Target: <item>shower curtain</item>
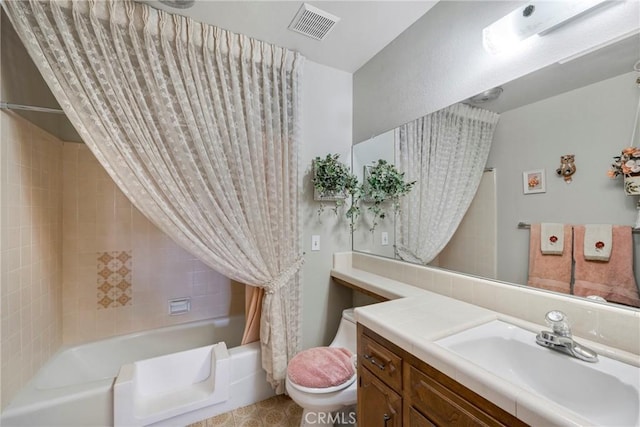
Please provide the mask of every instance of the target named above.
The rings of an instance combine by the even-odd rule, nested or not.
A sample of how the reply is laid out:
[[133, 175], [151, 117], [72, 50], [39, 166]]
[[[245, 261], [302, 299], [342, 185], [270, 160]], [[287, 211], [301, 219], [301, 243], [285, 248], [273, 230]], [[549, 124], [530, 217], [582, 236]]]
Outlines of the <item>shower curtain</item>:
[[441, 252], [456, 231], [476, 192], [488, 157], [494, 130], [499, 118], [499, 114], [464, 104], [456, 104], [398, 127], [395, 131], [396, 157], [400, 171], [404, 172], [407, 181], [417, 181], [411, 192], [401, 199], [400, 211], [396, 223], [396, 253], [401, 259], [415, 263], [428, 264]]
[[301, 264], [298, 159], [299, 131], [298, 90], [303, 58], [295, 52], [151, 8], [147, 5], [126, 0], [75, 1], [67, 0], [2, 1], [3, 5], [25, 46], [65, 112], [89, 148], [133, 204], [170, 237], [214, 269], [234, 280], [264, 289], [260, 335], [263, 363], [269, 380], [279, 393], [283, 393], [287, 362], [299, 349], [300, 322], [299, 303], [299, 269]]

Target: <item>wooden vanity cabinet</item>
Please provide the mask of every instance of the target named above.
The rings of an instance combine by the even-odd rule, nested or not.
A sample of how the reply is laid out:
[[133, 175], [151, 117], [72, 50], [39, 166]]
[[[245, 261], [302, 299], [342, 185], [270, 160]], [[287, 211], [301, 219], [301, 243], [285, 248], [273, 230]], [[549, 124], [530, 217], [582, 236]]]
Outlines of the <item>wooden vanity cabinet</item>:
[[409, 415], [409, 420], [408, 425], [411, 427], [437, 427], [431, 421], [411, 406], [408, 406], [406, 410]]
[[358, 424], [364, 427], [389, 427], [393, 426], [416, 427], [490, 426], [501, 426], [518, 427], [527, 425], [515, 417], [449, 377], [370, 330], [358, 323]]
[[360, 372], [358, 387], [358, 425], [376, 427], [402, 427], [402, 399], [400, 395], [381, 381], [372, 373], [367, 368], [363, 368]]
[[358, 425], [370, 427], [401, 427], [403, 411], [402, 400], [403, 362], [401, 357], [391, 349], [392, 344], [377, 335], [365, 334], [362, 325], [358, 324], [358, 403], [357, 407]]
[[363, 334], [359, 343], [359, 358], [358, 363], [370, 371], [396, 392], [400, 393], [402, 389], [402, 382], [403, 378], [402, 371], [402, 358], [395, 353], [386, 346], [368, 336]]

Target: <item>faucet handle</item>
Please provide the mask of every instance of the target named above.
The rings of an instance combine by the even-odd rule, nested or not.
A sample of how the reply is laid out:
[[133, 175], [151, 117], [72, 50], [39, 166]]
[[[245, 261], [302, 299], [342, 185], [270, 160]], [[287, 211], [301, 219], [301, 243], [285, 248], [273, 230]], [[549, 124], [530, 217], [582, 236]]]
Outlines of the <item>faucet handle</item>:
[[552, 328], [553, 332], [561, 336], [571, 337], [571, 329], [567, 317], [563, 312], [557, 310], [553, 310], [546, 313], [545, 320], [548, 325]]

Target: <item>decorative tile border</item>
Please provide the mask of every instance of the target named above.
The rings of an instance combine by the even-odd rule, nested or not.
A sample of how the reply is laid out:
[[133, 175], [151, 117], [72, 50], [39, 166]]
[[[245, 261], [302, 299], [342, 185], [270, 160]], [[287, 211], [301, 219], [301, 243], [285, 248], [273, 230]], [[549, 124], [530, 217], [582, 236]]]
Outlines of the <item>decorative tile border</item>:
[[114, 308], [123, 306], [132, 305], [132, 285], [131, 281], [132, 261], [132, 255], [130, 250], [126, 251], [97, 252], [97, 309], [103, 309]]

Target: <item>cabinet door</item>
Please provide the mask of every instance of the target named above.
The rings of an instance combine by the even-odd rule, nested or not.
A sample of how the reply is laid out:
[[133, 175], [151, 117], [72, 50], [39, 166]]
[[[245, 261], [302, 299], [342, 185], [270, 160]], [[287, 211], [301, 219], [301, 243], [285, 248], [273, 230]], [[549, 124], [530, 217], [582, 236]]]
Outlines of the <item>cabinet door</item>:
[[402, 400], [400, 396], [376, 377], [366, 368], [361, 368], [360, 373], [358, 392], [358, 425], [369, 427], [402, 427]]
[[412, 405], [419, 409], [431, 419], [435, 425], [449, 427], [458, 426], [462, 427], [479, 426], [487, 427], [492, 426], [503, 426], [500, 422], [494, 419], [489, 415], [444, 386], [415, 368], [410, 368], [409, 398]]
[[409, 407], [408, 412], [409, 410], [409, 427], [437, 427], [432, 423], [425, 417], [412, 407]]

